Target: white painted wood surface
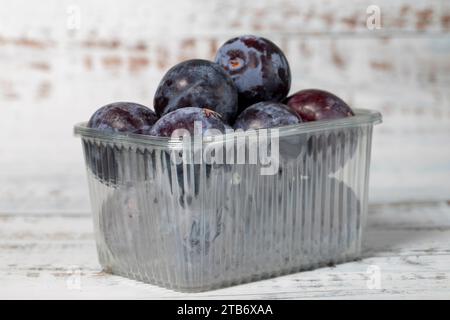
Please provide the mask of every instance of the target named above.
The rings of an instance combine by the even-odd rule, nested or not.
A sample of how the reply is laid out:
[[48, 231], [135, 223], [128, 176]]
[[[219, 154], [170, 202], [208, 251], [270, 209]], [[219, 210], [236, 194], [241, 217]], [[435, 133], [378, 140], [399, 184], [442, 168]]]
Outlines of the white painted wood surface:
[[375, 130], [371, 179], [371, 201], [378, 203], [417, 200], [446, 200], [450, 198], [450, 150], [448, 142], [450, 131], [450, 4], [447, 0], [380, 0], [376, 2], [381, 11], [381, 29], [369, 30], [366, 25], [368, 15], [366, 11], [373, 1], [367, 0], [332, 1], [254, 0], [143, 1], [42, 0], [38, 2], [0, 0], [0, 210], [4, 212], [68, 212], [89, 212], [89, 205], [80, 142], [72, 136], [73, 123], [86, 120], [98, 106], [117, 100], [132, 100], [151, 106], [154, 91], [163, 73], [172, 65], [181, 60], [195, 57], [212, 58], [217, 47], [227, 38], [244, 33], [257, 33], [272, 39], [282, 47], [289, 59], [293, 75], [292, 91], [309, 87], [318, 87], [335, 92], [355, 107], [371, 108], [382, 111], [385, 122]]
[[90, 216], [83, 214], [27, 214], [0, 214], [0, 298], [73, 299], [267, 299], [352, 299], [391, 298], [404, 299], [421, 298], [450, 299], [450, 204], [445, 202], [408, 205], [386, 206], [372, 206], [364, 247], [363, 260], [334, 266], [207, 292], [193, 294], [181, 293], [107, 274], [101, 271], [97, 260]]

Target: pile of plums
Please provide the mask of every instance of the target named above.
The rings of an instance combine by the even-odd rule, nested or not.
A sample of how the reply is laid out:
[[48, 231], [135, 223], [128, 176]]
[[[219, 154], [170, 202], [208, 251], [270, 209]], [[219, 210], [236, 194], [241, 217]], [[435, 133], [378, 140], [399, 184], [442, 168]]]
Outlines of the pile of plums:
[[158, 87], [153, 102], [154, 111], [140, 104], [127, 102], [116, 102], [102, 107], [93, 114], [88, 124], [89, 127], [118, 132], [126, 132], [147, 135], [169, 137], [177, 129], [185, 129], [194, 134], [194, 121], [200, 121], [204, 133], [208, 129], [215, 129], [223, 132], [228, 128], [247, 130], [278, 127], [306, 122], [341, 118], [355, 115], [350, 107], [338, 97], [324, 90], [312, 89], [302, 90], [288, 96], [291, 84], [291, 73], [287, 59], [279, 47], [265, 38], [249, 35], [229, 39], [219, 48], [214, 62], [200, 59], [188, 60], [175, 65], [165, 74]]

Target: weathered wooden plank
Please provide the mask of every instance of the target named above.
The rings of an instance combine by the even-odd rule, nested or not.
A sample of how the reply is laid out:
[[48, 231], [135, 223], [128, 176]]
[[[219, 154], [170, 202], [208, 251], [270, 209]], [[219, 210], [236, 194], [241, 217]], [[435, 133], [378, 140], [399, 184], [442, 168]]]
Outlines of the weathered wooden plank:
[[[450, 31], [450, 10], [447, 0], [432, 0], [398, 1], [380, 0], [375, 3], [369, 0], [336, 1], [324, 0], [315, 1], [311, 0], [303, 1], [287, 0], [277, 1], [269, 0], [257, 1], [247, 0], [215, 1], [202, 0], [198, 1], [185, 1], [181, 0], [169, 1], [157, 0], [150, 2], [135, 0], [123, 2], [77, 0], [68, 2], [53, 0], [46, 0], [40, 5], [31, 5], [25, 0], [10, 2], [4, 1], [0, 15], [3, 36], [16, 35], [42, 38], [49, 35], [66, 36], [68, 29], [73, 31], [68, 35], [90, 37], [94, 34], [106, 37], [107, 41], [91, 43], [102, 47], [121, 46], [121, 41], [110, 42], [114, 39], [137, 39], [143, 36], [165, 38], [169, 37], [199, 35], [224, 35], [254, 32], [262, 34], [282, 33], [287, 34], [360, 33], [375, 35], [387, 32], [405, 34], [418, 32], [437, 33]], [[381, 18], [381, 29], [370, 30], [367, 26], [373, 13], [373, 6], [379, 7]], [[28, 43], [25, 37], [20, 43], [37, 47], [47, 45], [36, 39]]]
[[198, 294], [179, 293], [104, 273], [99, 270], [92, 234], [92, 223], [89, 215], [62, 216], [53, 214], [41, 215], [0, 215], [0, 298], [27, 298], [90, 299], [94, 298], [155, 299], [229, 299], [291, 299], [314, 298], [320, 299], [349, 298], [425, 298], [446, 299], [450, 297], [449, 283], [450, 273], [450, 209], [447, 203], [424, 204], [420, 205], [377, 206], [372, 207], [365, 244], [365, 258], [358, 261], [277, 278]]
[[[397, 258], [374, 258], [358, 262], [344, 264], [333, 268], [325, 268], [238, 286], [196, 294], [179, 293], [115, 276], [109, 275], [93, 270], [64, 265], [58, 268], [48, 270], [44, 266], [28, 270], [12, 269], [2, 273], [0, 297], [4, 299], [24, 298], [89, 299], [101, 298], [106, 299], [258, 299], [294, 299], [317, 298], [321, 299], [338, 298], [346, 299], [357, 298], [362, 299], [389, 298], [393, 299], [424, 298], [448, 299], [450, 295], [448, 284], [450, 274], [448, 270], [449, 255], [440, 257], [424, 258], [413, 263]], [[372, 283], [371, 272], [375, 265], [380, 272], [380, 287]], [[72, 251], [78, 255], [83, 252]], [[58, 250], [51, 253], [59, 254]]]

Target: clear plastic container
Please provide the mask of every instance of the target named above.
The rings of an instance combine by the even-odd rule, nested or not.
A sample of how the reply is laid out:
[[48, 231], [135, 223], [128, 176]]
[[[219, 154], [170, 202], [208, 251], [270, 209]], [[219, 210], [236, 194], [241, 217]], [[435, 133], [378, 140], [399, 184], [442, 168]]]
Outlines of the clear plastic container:
[[[181, 291], [204, 291], [356, 259], [361, 254], [361, 238], [367, 211], [368, 179], [373, 125], [382, 121], [380, 113], [367, 110], [356, 110], [356, 116], [337, 120], [313, 122], [279, 128], [279, 162], [275, 174], [262, 174], [261, 168], [268, 168], [262, 162], [237, 164], [236, 158], [224, 164], [174, 162], [170, 155], [193, 152], [184, 141], [131, 134], [113, 134], [86, 127], [85, 123], [75, 126], [75, 133], [81, 137], [85, 157], [99, 261], [104, 269], [115, 274]], [[232, 146], [236, 157], [238, 141], [246, 138], [246, 133], [233, 133], [205, 139], [199, 143], [205, 151], [212, 146]], [[247, 156], [254, 154], [251, 141], [244, 148]]]

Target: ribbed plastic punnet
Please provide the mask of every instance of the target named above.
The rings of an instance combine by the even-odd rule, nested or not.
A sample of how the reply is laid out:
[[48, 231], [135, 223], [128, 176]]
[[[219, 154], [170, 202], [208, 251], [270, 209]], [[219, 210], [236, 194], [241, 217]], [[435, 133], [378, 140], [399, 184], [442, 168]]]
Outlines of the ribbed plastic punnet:
[[180, 291], [203, 291], [347, 261], [357, 258], [361, 252], [361, 239], [367, 213], [369, 170], [373, 125], [382, 121], [380, 113], [358, 109], [354, 117], [329, 121], [311, 122], [270, 130], [257, 131], [252, 134], [240, 132], [206, 138], [197, 142], [140, 135], [108, 133], [89, 128], [84, 124], [75, 125], [75, 133], [81, 137], [85, 157], [99, 261], [105, 271]]

